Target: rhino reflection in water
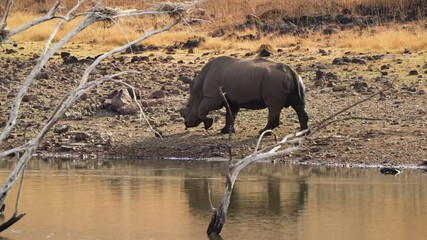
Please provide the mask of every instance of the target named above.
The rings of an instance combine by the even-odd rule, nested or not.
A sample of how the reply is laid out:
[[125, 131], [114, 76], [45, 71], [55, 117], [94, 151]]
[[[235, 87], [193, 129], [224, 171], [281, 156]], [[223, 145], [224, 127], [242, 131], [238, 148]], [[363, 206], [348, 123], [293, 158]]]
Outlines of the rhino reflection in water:
[[[184, 118], [186, 127], [197, 127], [202, 121], [206, 130], [212, 126], [213, 120], [207, 117], [208, 113], [213, 110], [218, 110], [224, 106], [224, 102], [219, 89], [221, 86], [229, 104], [234, 120], [240, 108], [253, 109], [259, 109], [268, 108], [268, 121], [266, 126], [259, 132], [261, 133], [266, 130], [276, 128], [279, 124], [281, 110], [290, 106], [297, 112], [301, 130], [307, 129], [308, 116], [305, 110], [304, 91], [304, 86], [300, 76], [292, 69], [286, 65], [269, 61], [261, 58], [256, 59], [242, 60], [236, 59], [229, 57], [218, 57], [208, 62], [202, 69], [194, 81], [188, 80], [184, 82], [190, 83], [190, 96], [187, 104], [184, 108], [180, 110], [180, 115]], [[228, 133], [231, 125], [233, 124], [230, 114], [226, 114], [226, 125], [221, 129], [221, 133]]]

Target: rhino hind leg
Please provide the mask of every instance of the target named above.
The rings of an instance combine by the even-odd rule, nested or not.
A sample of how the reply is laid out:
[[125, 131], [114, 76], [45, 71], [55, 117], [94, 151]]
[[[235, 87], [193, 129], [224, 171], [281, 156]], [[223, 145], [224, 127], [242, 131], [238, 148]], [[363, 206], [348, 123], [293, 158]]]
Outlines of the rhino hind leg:
[[308, 122], [309, 118], [304, 105], [300, 105], [296, 106], [292, 106], [292, 108], [296, 111], [300, 125], [300, 129], [301, 131], [307, 129], [308, 129]]
[[240, 108], [233, 105], [230, 105], [230, 107], [232, 118], [228, 112], [226, 114], [226, 121], [225, 126], [221, 129], [221, 133], [224, 134], [230, 133], [230, 129], [233, 134], [235, 132], [234, 123], [238, 112]]

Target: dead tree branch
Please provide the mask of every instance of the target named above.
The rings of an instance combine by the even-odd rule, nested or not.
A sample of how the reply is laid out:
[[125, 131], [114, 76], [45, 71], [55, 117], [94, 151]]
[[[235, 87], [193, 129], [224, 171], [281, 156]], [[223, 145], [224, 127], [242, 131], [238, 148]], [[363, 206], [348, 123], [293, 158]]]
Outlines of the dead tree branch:
[[[36, 75], [40, 72], [43, 67], [52, 56], [56, 52], [72, 38], [89, 26], [94, 23], [102, 21], [109, 21], [121, 12], [115, 9], [96, 7], [87, 13], [87, 14], [80, 22], [77, 27], [47, 51], [45, 50], [45, 54], [40, 57], [35, 66], [22, 85], [17, 95], [10, 111], [9, 117], [5, 127], [0, 135], [0, 142], [5, 141], [15, 125], [18, 116], [19, 108], [23, 98]], [[112, 50], [96, 59], [84, 72], [80, 86], [83, 86], [88, 79], [89, 75], [100, 62], [110, 56], [144, 40], [154, 35], [168, 30], [180, 22], [181, 22], [180, 14], [183, 14], [181, 7], [176, 9], [171, 7], [171, 12], [164, 12], [172, 15], [174, 18], [174, 22], [162, 28], [148, 32], [145, 32], [141, 37], [118, 48]], [[60, 23], [52, 34], [47, 43], [45, 48], [46, 50], [49, 42], [54, 37], [52, 37], [60, 26]], [[71, 11], [76, 9], [81, 4], [80, 0]], [[145, 14], [145, 12], [141, 10], [140, 14]], [[171, 2], [169, 6], [175, 6]], [[192, 4], [187, 7], [189, 8], [194, 5]], [[121, 14], [122, 17], [127, 15]], [[181, 2], [177, 5], [181, 6]]]
[[[69, 21], [73, 19], [71, 18], [70, 20], [69, 16], [60, 16], [56, 15], [56, 13], [62, 1], [61, 0], [57, 0], [52, 6], [50, 10], [43, 16], [15, 29], [8, 30], [6, 29], [7, 21], [8, 14], [11, 6], [13, 2], [12, 0], [8, 0], [9, 8], [6, 8], [6, 12], [3, 17], [0, 28], [0, 44], [5, 41], [9, 39], [11, 37], [32, 27], [41, 23], [54, 19], [62, 19], [66, 21]], [[76, 5], [80, 5], [83, 1], [79, 1]]]
[[[162, 6], [169, 6], [168, 11], [163, 8], [162, 13], [172, 16], [173, 22], [161, 28], [146, 32], [140, 37], [126, 44], [101, 55], [86, 69], [81, 78], [78, 86], [73, 90], [66, 94], [47, 122], [36, 136], [21, 146], [0, 153], [0, 157], [4, 157], [16, 153], [22, 154], [15, 167], [9, 175], [0, 191], [0, 206], [3, 206], [5, 199], [19, 176], [23, 176], [24, 170], [28, 162], [37, 149], [44, 137], [63, 115], [84, 93], [105, 82], [110, 81], [133, 87], [117, 79], [119, 76], [136, 72], [123, 72], [89, 81], [90, 74], [101, 61], [116, 53], [124, 50], [150, 37], [168, 30], [182, 21], [182, 18], [188, 10], [192, 8], [197, 0], [188, 5], [169, 3]], [[7, 124], [0, 136], [0, 142], [5, 140], [15, 125], [22, 99], [29, 87], [32, 81], [50, 58], [58, 50], [73, 37], [92, 24], [101, 21], [109, 21], [119, 15], [125, 17], [120, 10], [102, 7], [97, 5], [85, 15], [78, 25], [61, 40], [48, 49], [51, 42], [58, 29], [64, 22], [59, 23], [52, 33], [45, 46], [44, 53], [39, 59], [33, 69], [23, 83], [12, 106]], [[11, 219], [0, 226], [0, 232], [9, 227], [25, 215], [22, 214], [17, 217], [17, 209]], [[80, 1], [68, 12], [68, 16], [78, 8], [82, 1]], [[141, 105], [137, 102], [139, 108], [142, 116], [148, 121], [142, 109]], [[142, 10], [139, 14], [146, 14]], [[149, 125], [152, 131], [155, 130]], [[59, 5], [58, 0], [55, 4]], [[54, 12], [57, 10], [53, 10], [49, 12]], [[55, 5], [52, 9], [56, 9]], [[64, 17], [63, 21], [67, 20]]]
[[[307, 129], [294, 134], [289, 134], [283, 138], [280, 142], [277, 142], [277, 137], [275, 134], [276, 144], [271, 145], [259, 150], [259, 147], [266, 133], [275, 133], [271, 130], [267, 130], [261, 134], [257, 142], [257, 144], [253, 153], [241, 159], [237, 160], [232, 165], [231, 161], [231, 157], [227, 166], [226, 185], [222, 200], [219, 209], [211, 207], [212, 211], [212, 217], [207, 229], [207, 236], [215, 235], [219, 235], [225, 223], [228, 209], [233, 188], [239, 174], [244, 168], [253, 163], [262, 160], [291, 153], [300, 150], [308, 135], [311, 135], [316, 132], [325, 127], [331, 123], [338, 121], [332, 119], [341, 114], [358, 105], [371, 99], [375, 96], [383, 92], [385, 90], [382, 90], [345, 108], [316, 124], [313, 130]], [[379, 119], [363, 118], [350, 118], [353, 119], [376, 120]], [[225, 95], [221, 90], [225, 102], [227, 102]], [[231, 151], [228, 152], [231, 155]]]
[[11, 8], [13, 4], [13, 0], [7, 0], [5, 6], [4, 13], [3, 11], [2, 16], [0, 22], [0, 32], [4, 30], [6, 28], [7, 24], [7, 19], [10, 12]]

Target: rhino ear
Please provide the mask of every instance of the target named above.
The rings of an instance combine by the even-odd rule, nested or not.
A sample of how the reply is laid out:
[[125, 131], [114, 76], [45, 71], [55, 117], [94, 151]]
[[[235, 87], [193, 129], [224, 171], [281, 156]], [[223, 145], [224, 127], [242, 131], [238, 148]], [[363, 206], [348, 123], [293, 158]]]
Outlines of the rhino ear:
[[180, 75], [178, 79], [187, 84], [188, 84], [192, 85], [193, 81], [194, 80], [192, 80], [186, 76], [184, 75]]

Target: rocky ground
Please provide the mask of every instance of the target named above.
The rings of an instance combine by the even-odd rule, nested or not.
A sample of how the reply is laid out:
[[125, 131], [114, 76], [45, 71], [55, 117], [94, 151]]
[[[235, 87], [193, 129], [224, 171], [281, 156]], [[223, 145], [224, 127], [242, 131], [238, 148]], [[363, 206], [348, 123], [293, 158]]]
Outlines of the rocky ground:
[[[350, 164], [419, 165], [427, 162], [427, 51], [416, 52], [403, 48], [400, 53], [369, 54], [334, 48], [318, 49], [291, 45], [285, 48], [273, 50], [269, 59], [291, 65], [301, 74], [306, 85], [306, 103], [311, 125], [382, 89], [387, 89], [385, 92], [337, 117], [337, 121], [309, 136], [302, 151], [276, 159], [277, 161], [298, 160], [305, 163], [336, 164]], [[200, 158], [227, 158], [226, 143], [229, 136], [218, 133], [224, 123], [224, 110], [213, 112], [214, 124], [212, 129], [205, 130], [201, 127], [186, 130], [178, 112], [188, 97], [188, 86], [179, 80], [181, 75], [192, 77], [211, 58], [222, 55], [227, 55], [242, 58], [255, 58], [257, 54], [242, 50], [213, 51], [196, 48], [190, 50], [185, 47], [161, 48], [153, 46], [146, 46], [129, 51], [99, 65], [95, 71], [92, 78], [127, 70], [136, 70], [141, 73], [126, 76], [121, 79], [137, 88], [137, 95], [152, 126], [161, 133], [162, 139], [151, 132], [145, 122], [140, 120], [138, 115], [133, 115], [135, 105], [121, 112], [131, 115], [123, 115], [110, 110], [122, 111], [111, 106], [114, 91], [124, 88], [110, 82], [98, 87], [83, 97], [48, 134], [39, 149], [40, 153], [63, 156], [147, 158], [181, 157]], [[82, 50], [91, 46], [75, 46], [56, 56], [35, 80], [23, 101], [17, 126], [6, 143], [0, 146], [2, 150], [21, 144], [36, 133], [55, 109], [64, 94], [77, 86], [80, 75], [97, 54]], [[4, 128], [10, 106], [21, 83], [38, 57], [33, 44], [19, 43], [14, 47], [7, 47], [0, 52], [0, 126]], [[237, 119], [236, 132], [233, 136], [233, 152], [236, 157], [243, 157], [252, 151], [258, 138], [258, 132], [266, 123], [266, 111], [241, 110]], [[281, 117], [281, 125], [275, 131], [279, 137], [298, 131], [298, 120], [292, 109], [283, 109]], [[274, 138], [270, 137], [263, 144], [272, 143]]]

